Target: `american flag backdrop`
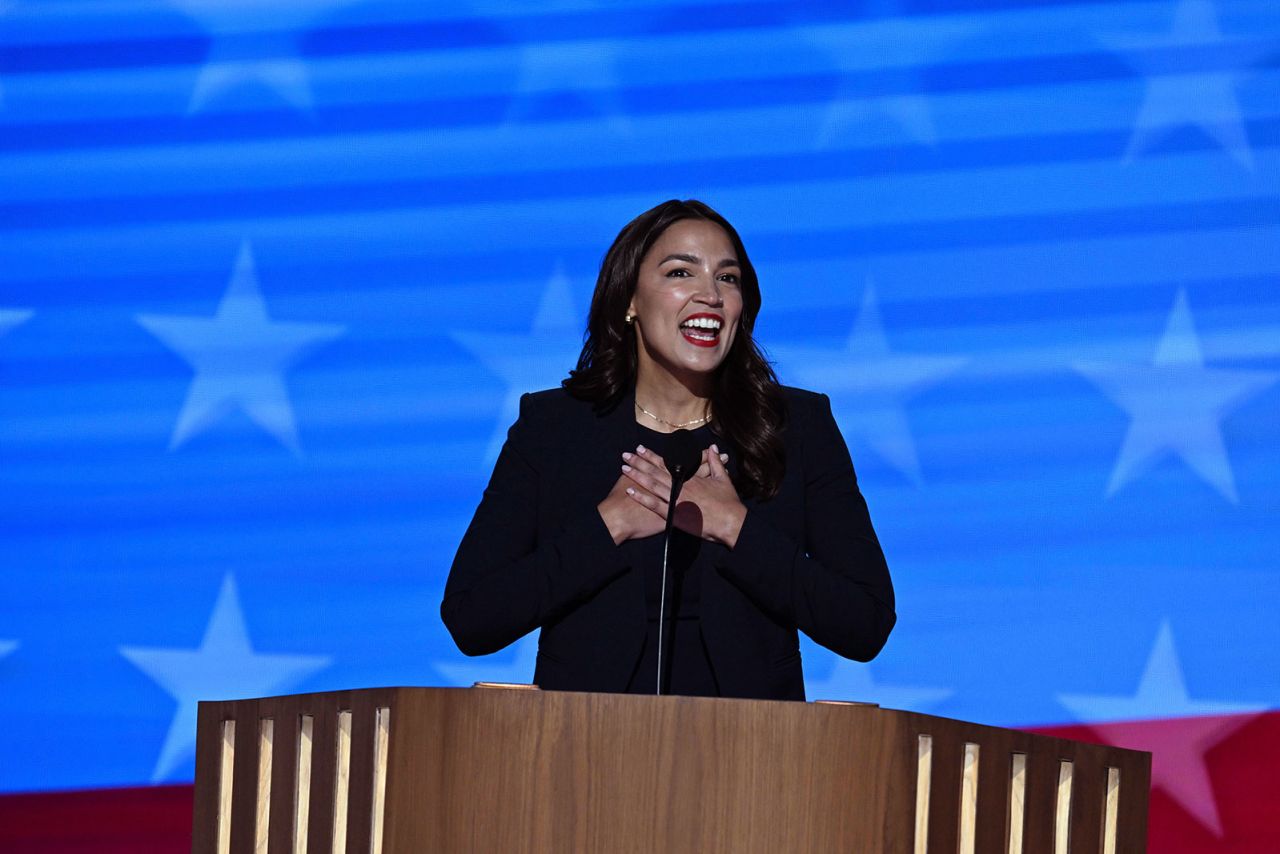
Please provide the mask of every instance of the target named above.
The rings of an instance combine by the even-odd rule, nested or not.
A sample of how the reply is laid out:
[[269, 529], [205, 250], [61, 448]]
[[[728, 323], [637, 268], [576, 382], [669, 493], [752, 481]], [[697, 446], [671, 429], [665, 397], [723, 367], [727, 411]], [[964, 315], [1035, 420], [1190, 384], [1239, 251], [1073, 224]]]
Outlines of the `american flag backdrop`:
[[197, 700], [382, 685], [450, 685], [531, 679], [534, 638], [479, 660], [458, 654], [437, 616], [445, 575], [523, 392], [557, 384], [575, 360], [599, 257], [626, 220], [667, 197], [700, 197], [740, 229], [761, 275], [764, 305], [756, 333], [785, 382], [830, 394], [895, 579], [900, 621], [883, 655], [867, 666], [803, 646], [810, 698], [843, 698], [1153, 750], [1152, 852], [1280, 852], [1280, 86], [1280, 7], [1275, 0], [610, 0], [442, 0], [8, 0], [0, 5], [0, 851], [185, 851]]

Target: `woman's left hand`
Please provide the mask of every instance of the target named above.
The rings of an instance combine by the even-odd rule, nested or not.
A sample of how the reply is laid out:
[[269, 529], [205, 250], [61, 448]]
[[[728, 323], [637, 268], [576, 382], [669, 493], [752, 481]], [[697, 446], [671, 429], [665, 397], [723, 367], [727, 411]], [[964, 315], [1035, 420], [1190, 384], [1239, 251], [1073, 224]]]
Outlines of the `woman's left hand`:
[[[716, 444], [702, 452], [702, 465], [682, 487], [677, 502], [674, 525], [692, 535], [733, 548], [747, 513], [724, 466], [727, 455], [721, 454]], [[633, 454], [624, 454], [623, 472], [637, 485], [629, 496], [665, 519], [667, 511], [671, 485], [671, 477], [661, 456], [652, 450], [641, 447]]]

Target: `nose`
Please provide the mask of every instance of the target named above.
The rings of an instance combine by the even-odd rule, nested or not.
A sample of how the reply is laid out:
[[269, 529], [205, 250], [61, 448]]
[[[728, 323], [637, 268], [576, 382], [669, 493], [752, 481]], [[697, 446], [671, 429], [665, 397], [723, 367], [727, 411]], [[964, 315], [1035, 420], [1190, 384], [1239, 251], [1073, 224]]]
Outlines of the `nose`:
[[695, 299], [711, 307], [718, 307], [723, 304], [723, 300], [720, 286], [715, 274], [710, 274], [705, 282], [694, 296]]

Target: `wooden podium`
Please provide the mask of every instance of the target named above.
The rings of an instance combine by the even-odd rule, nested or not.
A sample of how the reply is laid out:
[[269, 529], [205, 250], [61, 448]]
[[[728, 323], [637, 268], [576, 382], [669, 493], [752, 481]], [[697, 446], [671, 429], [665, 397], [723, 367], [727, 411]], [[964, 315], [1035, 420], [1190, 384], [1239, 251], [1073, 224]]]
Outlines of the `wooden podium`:
[[575, 693], [480, 687], [469, 689], [385, 688], [199, 704], [193, 854], [232, 852], [378, 854], [549, 852], [831, 852], [1121, 854], [1144, 851], [1151, 755], [865, 705]]

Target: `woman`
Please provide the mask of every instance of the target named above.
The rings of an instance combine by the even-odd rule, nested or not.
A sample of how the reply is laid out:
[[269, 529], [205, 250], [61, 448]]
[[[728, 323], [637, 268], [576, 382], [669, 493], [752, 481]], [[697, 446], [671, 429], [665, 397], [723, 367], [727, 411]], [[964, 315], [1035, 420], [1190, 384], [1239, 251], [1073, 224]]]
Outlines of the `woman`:
[[[895, 622], [893, 587], [848, 455], [825, 396], [780, 386], [751, 336], [761, 302], [757, 277], [736, 230], [702, 202], [672, 200], [641, 214], [621, 231], [603, 260], [591, 307], [586, 341], [576, 368], [559, 388], [526, 395], [478, 509], [454, 560], [440, 612], [461, 651], [471, 656], [490, 653], [541, 627], [534, 682], [547, 689], [653, 693], [661, 680], [661, 693], [804, 700], [797, 630], [840, 655], [866, 661], [878, 654]], [[664, 526], [671, 481], [662, 458], [672, 432], [691, 429], [702, 451], [700, 466], [680, 491], [668, 559], [667, 606], [660, 622]], [[656, 649], [663, 630], [664, 660], [660, 676]]]

